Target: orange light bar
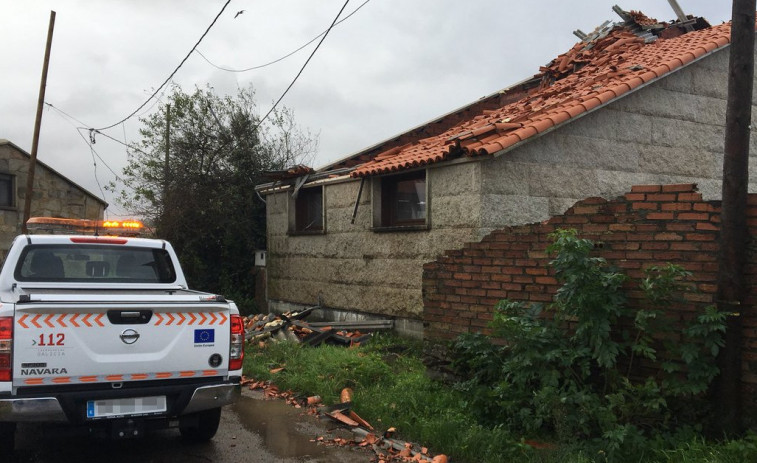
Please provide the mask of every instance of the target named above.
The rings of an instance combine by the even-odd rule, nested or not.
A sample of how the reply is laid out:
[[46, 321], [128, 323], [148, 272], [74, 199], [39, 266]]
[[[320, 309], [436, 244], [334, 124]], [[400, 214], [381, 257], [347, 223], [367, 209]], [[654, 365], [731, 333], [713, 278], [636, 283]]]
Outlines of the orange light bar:
[[99, 231], [109, 235], [126, 235], [133, 236], [138, 235], [143, 231], [144, 227], [143, 222], [135, 220], [113, 221], [103, 221], [84, 219], [72, 219], [48, 217], [32, 217], [27, 222], [27, 227], [30, 231], [46, 233], [61, 234], [97, 234]]

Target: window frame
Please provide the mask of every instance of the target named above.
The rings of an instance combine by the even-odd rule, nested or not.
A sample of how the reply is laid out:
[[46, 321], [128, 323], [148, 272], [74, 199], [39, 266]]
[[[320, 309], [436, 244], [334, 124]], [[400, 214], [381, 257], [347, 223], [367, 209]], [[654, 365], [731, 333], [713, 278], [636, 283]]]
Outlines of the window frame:
[[[373, 231], [380, 232], [426, 230], [430, 228], [430, 193], [427, 169], [409, 171], [372, 178], [373, 223], [372, 227]], [[398, 187], [402, 182], [423, 180], [424, 203], [425, 211], [423, 219], [397, 219], [399, 195]]]
[[[291, 235], [320, 235], [326, 233], [326, 220], [325, 193], [323, 185], [309, 187], [303, 187], [298, 190], [296, 197], [289, 195], [288, 232]], [[302, 223], [307, 221], [310, 217], [309, 212], [310, 212], [309, 201], [316, 197], [320, 197], [320, 226], [304, 228]]]
[[3, 177], [6, 177], [8, 182], [8, 193], [9, 199], [8, 204], [4, 204], [0, 203], [0, 209], [5, 210], [14, 210], [17, 208], [16, 203], [15, 184], [16, 186], [16, 176], [10, 173], [4, 172], [0, 172], [0, 188], [2, 188], [2, 183]]

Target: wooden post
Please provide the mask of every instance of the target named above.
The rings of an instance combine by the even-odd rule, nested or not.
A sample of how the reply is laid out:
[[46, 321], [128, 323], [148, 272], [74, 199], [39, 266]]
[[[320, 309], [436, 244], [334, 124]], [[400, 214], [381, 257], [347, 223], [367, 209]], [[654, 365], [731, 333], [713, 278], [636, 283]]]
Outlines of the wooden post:
[[742, 383], [741, 378], [742, 314], [749, 308], [744, 305], [746, 294], [744, 271], [749, 235], [746, 221], [752, 92], [754, 71], [755, 0], [733, 0], [729, 71], [723, 171], [720, 246], [718, 258], [719, 265], [716, 296], [718, 308], [728, 313], [725, 345], [720, 354], [718, 364], [721, 371], [714, 388], [716, 417], [720, 432], [732, 437], [742, 431]]
[[26, 223], [30, 217], [31, 203], [38, 148], [42, 114], [44, 102], [47, 76], [56, 12], [51, 10], [50, 15], [48, 33], [46, 47], [43, 64], [43, 68], [39, 92], [33, 139], [26, 185], [22, 231], [25, 235], [28, 231]]
[[169, 162], [170, 150], [170, 112], [171, 104], [166, 104], [165, 125], [166, 125], [165, 132], [165, 149], [164, 172], [163, 187], [161, 224], [163, 229], [161, 233], [163, 237], [167, 237], [166, 232], [168, 220], [169, 196], [169, 184], [170, 166]]

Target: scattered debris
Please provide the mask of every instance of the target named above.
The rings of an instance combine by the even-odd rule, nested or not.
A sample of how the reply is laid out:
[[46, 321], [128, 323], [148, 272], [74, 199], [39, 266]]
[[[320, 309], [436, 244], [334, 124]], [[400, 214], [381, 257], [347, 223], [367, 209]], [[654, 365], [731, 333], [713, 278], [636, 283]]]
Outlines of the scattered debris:
[[393, 326], [393, 320], [379, 320], [328, 322], [316, 322], [310, 323], [303, 321], [314, 310], [320, 307], [314, 306], [299, 312], [287, 312], [277, 316], [273, 314], [261, 314], [245, 317], [246, 342], [255, 342], [262, 348], [268, 340], [298, 342], [314, 347], [324, 343], [348, 346], [358, 346], [371, 338], [372, 334], [367, 332], [382, 330], [391, 330]]
[[376, 457], [372, 462], [379, 463], [414, 462], [437, 463], [447, 463], [447, 457], [442, 454], [431, 457], [426, 447], [420, 447], [408, 442], [392, 439], [396, 429], [392, 426], [381, 434], [374, 432], [373, 426], [358, 415], [352, 409], [353, 390], [345, 387], [341, 392], [340, 397], [341, 403], [328, 406], [322, 405], [320, 396], [313, 396], [302, 399], [298, 399], [292, 391], [280, 391], [279, 388], [267, 381], [258, 381], [243, 377], [242, 384], [252, 390], [262, 389], [266, 398], [277, 398], [284, 399], [288, 404], [298, 408], [307, 407], [307, 414], [328, 418], [342, 425], [346, 425], [355, 436], [354, 440], [337, 437], [329, 439], [322, 436], [311, 439], [312, 442], [330, 446], [351, 446], [369, 448], [375, 453]]

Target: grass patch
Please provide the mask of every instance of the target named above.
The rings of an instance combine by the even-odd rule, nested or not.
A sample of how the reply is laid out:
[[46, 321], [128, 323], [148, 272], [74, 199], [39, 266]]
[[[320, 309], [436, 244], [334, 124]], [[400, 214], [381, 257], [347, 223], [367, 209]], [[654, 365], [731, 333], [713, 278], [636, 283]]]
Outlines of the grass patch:
[[[247, 376], [260, 380], [271, 380], [281, 388], [290, 389], [303, 396], [320, 395], [326, 404], [338, 403], [342, 388], [353, 388], [353, 409], [380, 431], [393, 426], [397, 428], [399, 438], [428, 446], [433, 453], [445, 453], [455, 462], [486, 463], [513, 461], [529, 463], [596, 463], [609, 461], [603, 452], [575, 445], [561, 445], [549, 450], [535, 450], [524, 443], [523, 436], [513, 434], [503, 426], [483, 426], [469, 406], [469, 399], [462, 392], [428, 378], [420, 357], [423, 348], [420, 343], [387, 335], [377, 335], [371, 342], [358, 348], [348, 348], [327, 345], [311, 348], [292, 343], [269, 343], [263, 350], [256, 345], [247, 346], [244, 371]], [[658, 463], [729, 463], [757, 461], [757, 437], [750, 435], [743, 439], [716, 445], [696, 437], [680, 438], [677, 444], [663, 443], [636, 461]], [[283, 371], [271, 375], [270, 369], [284, 367]]]

